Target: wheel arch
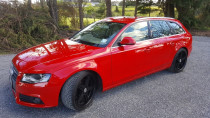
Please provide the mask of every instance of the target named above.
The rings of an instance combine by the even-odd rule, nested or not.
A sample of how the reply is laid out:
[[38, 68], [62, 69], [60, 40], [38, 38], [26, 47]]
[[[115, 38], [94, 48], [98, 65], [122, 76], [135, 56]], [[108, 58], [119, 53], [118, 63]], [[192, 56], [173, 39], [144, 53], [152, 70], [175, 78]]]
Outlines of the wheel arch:
[[75, 71], [69, 75], [67, 79], [66, 79], [62, 85], [61, 89], [60, 90], [59, 96], [60, 96], [62, 89], [67, 80], [69, 79], [74, 75], [79, 72], [83, 71], [87, 71], [91, 73], [96, 77], [97, 83], [97, 90], [102, 91], [103, 89], [103, 82], [101, 77], [100, 74], [93, 69], [83, 69]]
[[[175, 56], [174, 54], [174, 58], [168, 70], [172, 72], [173, 72], [177, 73], [182, 71], [183, 70], [185, 66], [187, 61], [187, 60], [187, 56], [186, 59], [184, 63], [181, 67], [182, 68], [177, 68], [176, 65], [177, 61], [175, 60], [177, 60], [176, 56], [178, 56], [180, 52], [181, 52], [185, 51], [187, 54], [185, 55], [188, 56], [188, 50], [186, 47], [182, 47], [177, 50]], [[180, 62], [181, 64], [181, 61]]]
[[[94, 70], [86, 69], [88, 70], [84, 70], [82, 71], [87, 71], [91, 73], [96, 77], [97, 85], [97, 90], [102, 91], [103, 89], [103, 84], [101, 76], [95, 71]], [[79, 70], [79, 72], [80, 72], [80, 71]]]
[[80, 72], [83, 71], [87, 71], [91, 73], [96, 77], [97, 83], [97, 90], [98, 90], [102, 91], [103, 89], [103, 82], [101, 77], [99, 73], [92, 68], [85, 68], [87, 69], [83, 69], [75, 71], [75, 72], [68, 77], [68, 79], [66, 79], [62, 86], [64, 85], [67, 80], [71, 78], [71, 76], [75, 75], [75, 74]]
[[187, 56], [188, 54], [188, 49], [185, 47], [181, 47], [179, 50], [183, 48], [184, 49], [187, 51]]
[[180, 49], [185, 49], [187, 51], [187, 55], [188, 55], [188, 51], [187, 47], [184, 47], [184, 46], [177, 49], [175, 54], [173, 56], [173, 60], [175, 56]]
[[188, 51], [187, 47], [183, 47], [185, 46], [179, 48], [177, 49], [176, 47], [176, 51], [174, 55], [173, 56], [172, 61], [171, 59], [171, 63], [170, 66], [172, 63], [174, 58], [179, 50], [183, 48], [184, 49], [187, 51], [187, 55], [188, 55]]
[[98, 66], [96, 62], [94, 60], [90, 60], [85, 62], [80, 63], [76, 63], [72, 65], [67, 66], [67, 67], [60, 70], [55, 73], [54, 73], [57, 77], [58, 78], [62, 78], [59, 80], [60, 85], [58, 86], [60, 86], [60, 90], [58, 95], [59, 95], [58, 97], [59, 101], [57, 102], [61, 102], [60, 96], [61, 98], [61, 92], [65, 83], [74, 75], [79, 72], [83, 71], [87, 71], [93, 73], [95, 75], [97, 82], [97, 90], [98, 90], [102, 91], [103, 89], [103, 79], [99, 72], [97, 72], [97, 66]]

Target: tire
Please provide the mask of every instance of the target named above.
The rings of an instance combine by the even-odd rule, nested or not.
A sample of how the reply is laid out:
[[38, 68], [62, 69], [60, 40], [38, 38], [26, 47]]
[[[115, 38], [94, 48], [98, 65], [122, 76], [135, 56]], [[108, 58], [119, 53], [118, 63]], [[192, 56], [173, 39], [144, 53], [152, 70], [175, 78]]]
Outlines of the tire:
[[96, 91], [96, 80], [93, 74], [87, 71], [82, 71], [77, 73], [68, 79], [63, 86], [61, 93], [61, 100], [64, 106], [68, 108], [73, 110], [80, 111], [85, 109], [91, 105]]
[[173, 60], [171, 67], [170, 66], [169, 71], [176, 73], [178, 73], [184, 70], [185, 67], [187, 62], [187, 50], [183, 48], [181, 48], [176, 54]]

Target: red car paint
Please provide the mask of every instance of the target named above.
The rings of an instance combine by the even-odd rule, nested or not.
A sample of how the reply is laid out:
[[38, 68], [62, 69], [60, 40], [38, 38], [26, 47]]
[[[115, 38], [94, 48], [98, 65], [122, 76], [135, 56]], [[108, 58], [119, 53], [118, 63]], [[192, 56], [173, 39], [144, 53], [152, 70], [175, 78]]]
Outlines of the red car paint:
[[[33, 107], [53, 107], [58, 105], [60, 90], [61, 92], [62, 87], [66, 80], [76, 73], [83, 70], [90, 70], [96, 72], [101, 77], [103, 88], [102, 86], [103, 91], [107, 90], [114, 87], [139, 78], [158, 71], [169, 68], [177, 51], [181, 48], [186, 48], [188, 52], [188, 56], [190, 55], [192, 48], [192, 36], [187, 30], [178, 20], [169, 18], [142, 18], [110, 17], [112, 18], [107, 18], [101, 21], [123, 23], [127, 24], [112, 40], [107, 46], [103, 48], [99, 47], [95, 47], [74, 42], [68, 39], [64, 39], [43, 44], [33, 47], [22, 52], [16, 55], [12, 61], [13, 64], [18, 71], [19, 72], [16, 81], [16, 90], [13, 92], [17, 103], [23, 105]], [[112, 47], [114, 43], [123, 31], [132, 24], [139, 21], [146, 21], [148, 20], [161, 20], [172, 21], [178, 23], [186, 32], [182, 34], [175, 35], [161, 38], [142, 41], [138, 42], [134, 45], [127, 45]], [[24, 73], [31, 73], [35, 74], [44, 73], [50, 73], [51, 77], [48, 82], [32, 84], [20, 82]], [[19, 100], [19, 94], [40, 98], [44, 104], [36, 104], [24, 102]]]
[[136, 42], [133, 38], [129, 37], [124, 37], [124, 39], [119, 43], [122, 45], [132, 45], [136, 44]]

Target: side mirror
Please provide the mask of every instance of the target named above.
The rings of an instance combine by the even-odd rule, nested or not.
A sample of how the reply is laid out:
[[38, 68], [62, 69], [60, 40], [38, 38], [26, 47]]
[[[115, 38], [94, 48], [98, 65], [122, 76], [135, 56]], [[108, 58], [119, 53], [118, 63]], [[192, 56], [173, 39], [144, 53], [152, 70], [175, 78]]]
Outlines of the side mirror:
[[132, 45], [136, 44], [136, 41], [131, 37], [124, 37], [120, 43], [122, 45]]

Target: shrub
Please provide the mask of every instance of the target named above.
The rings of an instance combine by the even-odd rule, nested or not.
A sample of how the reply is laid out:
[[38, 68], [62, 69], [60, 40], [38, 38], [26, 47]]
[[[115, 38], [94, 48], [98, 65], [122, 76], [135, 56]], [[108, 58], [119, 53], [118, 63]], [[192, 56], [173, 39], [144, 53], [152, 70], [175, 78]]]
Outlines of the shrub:
[[[12, 51], [17, 51], [25, 49], [38, 44], [50, 41], [55, 40], [58, 38], [58, 33], [56, 28], [53, 24], [52, 20], [47, 11], [48, 10], [40, 10], [38, 9], [28, 10], [26, 6], [22, 4], [21, 4], [17, 6], [12, 6], [11, 4], [1, 3], [0, 5], [1, 7], [0, 12], [1, 10], [0, 17], [0, 50], [5, 51], [9, 50]], [[5, 13], [1, 11], [9, 11]]]

